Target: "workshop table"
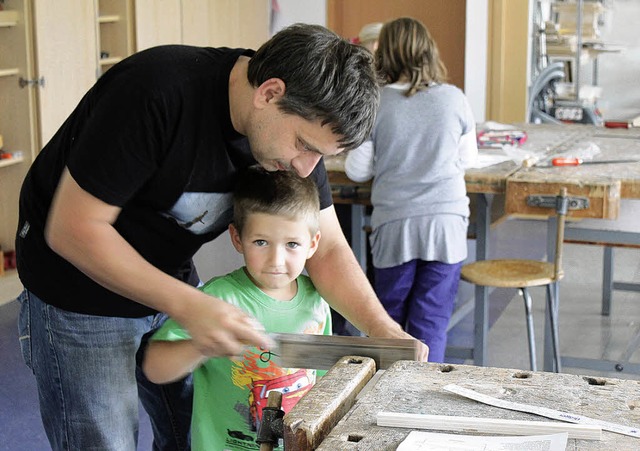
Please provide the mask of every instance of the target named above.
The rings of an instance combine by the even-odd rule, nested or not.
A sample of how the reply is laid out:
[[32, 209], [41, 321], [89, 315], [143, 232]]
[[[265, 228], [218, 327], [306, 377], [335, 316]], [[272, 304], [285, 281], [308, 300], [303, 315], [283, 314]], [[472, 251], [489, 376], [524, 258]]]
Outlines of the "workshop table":
[[[445, 385], [453, 384], [505, 401], [550, 409], [633, 428], [640, 426], [640, 381], [589, 377], [575, 375], [525, 371], [511, 369], [406, 361], [398, 361], [385, 371], [376, 371], [375, 364], [371, 359], [347, 355], [333, 367], [300, 401], [284, 418], [285, 449], [298, 450], [341, 450], [378, 451], [395, 450], [413, 429], [377, 426], [376, 417], [379, 412], [389, 412], [530, 421], [563, 422], [524, 412], [491, 406], [444, 390]], [[593, 450], [640, 450], [640, 438], [602, 430], [602, 440], [568, 439], [567, 449], [586, 451]]]
[[[489, 229], [494, 198], [505, 204], [499, 207], [508, 215], [523, 217], [549, 217], [547, 229], [547, 256], [552, 262], [555, 246], [555, 217], [552, 209], [529, 205], [531, 196], [556, 196], [561, 186], [567, 187], [569, 196], [586, 200], [589, 207], [570, 211], [570, 218], [584, 218], [616, 220], [620, 212], [621, 199], [640, 199], [640, 163], [586, 165], [563, 167], [540, 167], [555, 155], [583, 156], [587, 160], [640, 159], [640, 129], [607, 129], [591, 125], [515, 124], [516, 128], [527, 131], [528, 139], [518, 150], [527, 160], [538, 164], [529, 165], [515, 159], [485, 167], [468, 169], [465, 174], [466, 187], [475, 207], [473, 233], [476, 239], [476, 260], [485, 260], [489, 252]], [[370, 185], [351, 182], [344, 174], [344, 156], [325, 159], [335, 203], [349, 203], [352, 210], [352, 247], [362, 266], [366, 269], [366, 235], [363, 228], [367, 221], [365, 207], [369, 205]], [[475, 290], [474, 317], [474, 347], [453, 356], [471, 359], [478, 365], [485, 364], [488, 327], [488, 288], [477, 286]], [[552, 370], [550, 329], [548, 323], [545, 327], [545, 341], [544, 370]], [[580, 239], [579, 227], [571, 232], [573, 238]], [[590, 156], [580, 153], [589, 150]]]

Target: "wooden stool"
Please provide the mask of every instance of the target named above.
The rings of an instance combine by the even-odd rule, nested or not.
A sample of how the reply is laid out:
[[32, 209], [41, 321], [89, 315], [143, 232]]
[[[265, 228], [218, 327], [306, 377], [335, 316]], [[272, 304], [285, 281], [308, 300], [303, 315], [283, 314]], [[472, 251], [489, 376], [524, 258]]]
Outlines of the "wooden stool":
[[555, 372], [560, 372], [561, 367], [560, 362], [557, 311], [557, 284], [563, 277], [563, 272], [561, 268], [562, 250], [564, 236], [565, 220], [568, 209], [567, 189], [563, 187], [556, 199], [557, 228], [555, 258], [553, 263], [534, 260], [518, 259], [498, 259], [477, 261], [463, 266], [460, 277], [467, 282], [482, 286], [519, 289], [524, 299], [529, 346], [530, 364], [533, 371], [537, 370], [533, 321], [531, 307], [532, 302], [528, 287], [546, 286], [551, 333], [555, 366]]

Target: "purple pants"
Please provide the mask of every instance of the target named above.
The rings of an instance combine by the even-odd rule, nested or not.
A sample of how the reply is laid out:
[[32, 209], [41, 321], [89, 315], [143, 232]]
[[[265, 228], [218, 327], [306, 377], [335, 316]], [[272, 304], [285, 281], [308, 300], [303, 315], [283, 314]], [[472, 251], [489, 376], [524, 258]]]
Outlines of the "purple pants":
[[462, 263], [448, 264], [435, 261], [425, 261], [416, 259], [398, 266], [387, 268], [375, 268], [375, 290], [380, 300], [391, 317], [402, 326], [405, 331], [429, 346], [429, 362], [443, 362], [447, 338], [447, 328], [453, 309], [459, 283]]

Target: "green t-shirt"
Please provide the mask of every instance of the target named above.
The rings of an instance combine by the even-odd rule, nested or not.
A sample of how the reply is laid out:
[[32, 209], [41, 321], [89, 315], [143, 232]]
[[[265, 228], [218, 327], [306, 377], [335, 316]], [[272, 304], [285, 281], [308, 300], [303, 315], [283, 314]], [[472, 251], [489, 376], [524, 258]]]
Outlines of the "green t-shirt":
[[[312, 386], [316, 378], [316, 370], [282, 368], [271, 361], [269, 352], [255, 347], [246, 349], [240, 358], [211, 358], [193, 372], [194, 400], [191, 431], [192, 439], [192, 450], [258, 450], [259, 446], [255, 441], [260, 419], [270, 391], [277, 390], [283, 393], [282, 408], [287, 413]], [[204, 292], [220, 298], [255, 317], [265, 328], [268, 333], [282, 333], [331, 334], [331, 318], [329, 306], [318, 294], [310, 279], [302, 275], [298, 277], [298, 292], [291, 301], [278, 301], [268, 296], [256, 287], [241, 268], [225, 276], [212, 279], [201, 288]], [[153, 335], [152, 340], [166, 340], [171, 341], [190, 338], [188, 333], [174, 321], [170, 319]]]

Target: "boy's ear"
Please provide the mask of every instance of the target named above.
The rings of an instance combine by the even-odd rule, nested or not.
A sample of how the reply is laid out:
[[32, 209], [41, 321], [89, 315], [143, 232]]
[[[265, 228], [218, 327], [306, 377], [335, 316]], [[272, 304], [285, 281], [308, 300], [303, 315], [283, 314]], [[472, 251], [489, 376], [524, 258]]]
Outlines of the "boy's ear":
[[320, 231], [318, 230], [312, 238], [311, 241], [308, 253], [307, 259], [311, 258], [315, 253], [317, 251], [321, 235]]
[[262, 83], [254, 92], [254, 105], [258, 108], [263, 108], [269, 104], [277, 101], [285, 94], [285, 85], [284, 81], [278, 78], [271, 78]]
[[243, 249], [240, 234], [238, 230], [233, 223], [230, 223], [228, 228], [232, 244], [237, 251], [242, 254], [243, 253]]

